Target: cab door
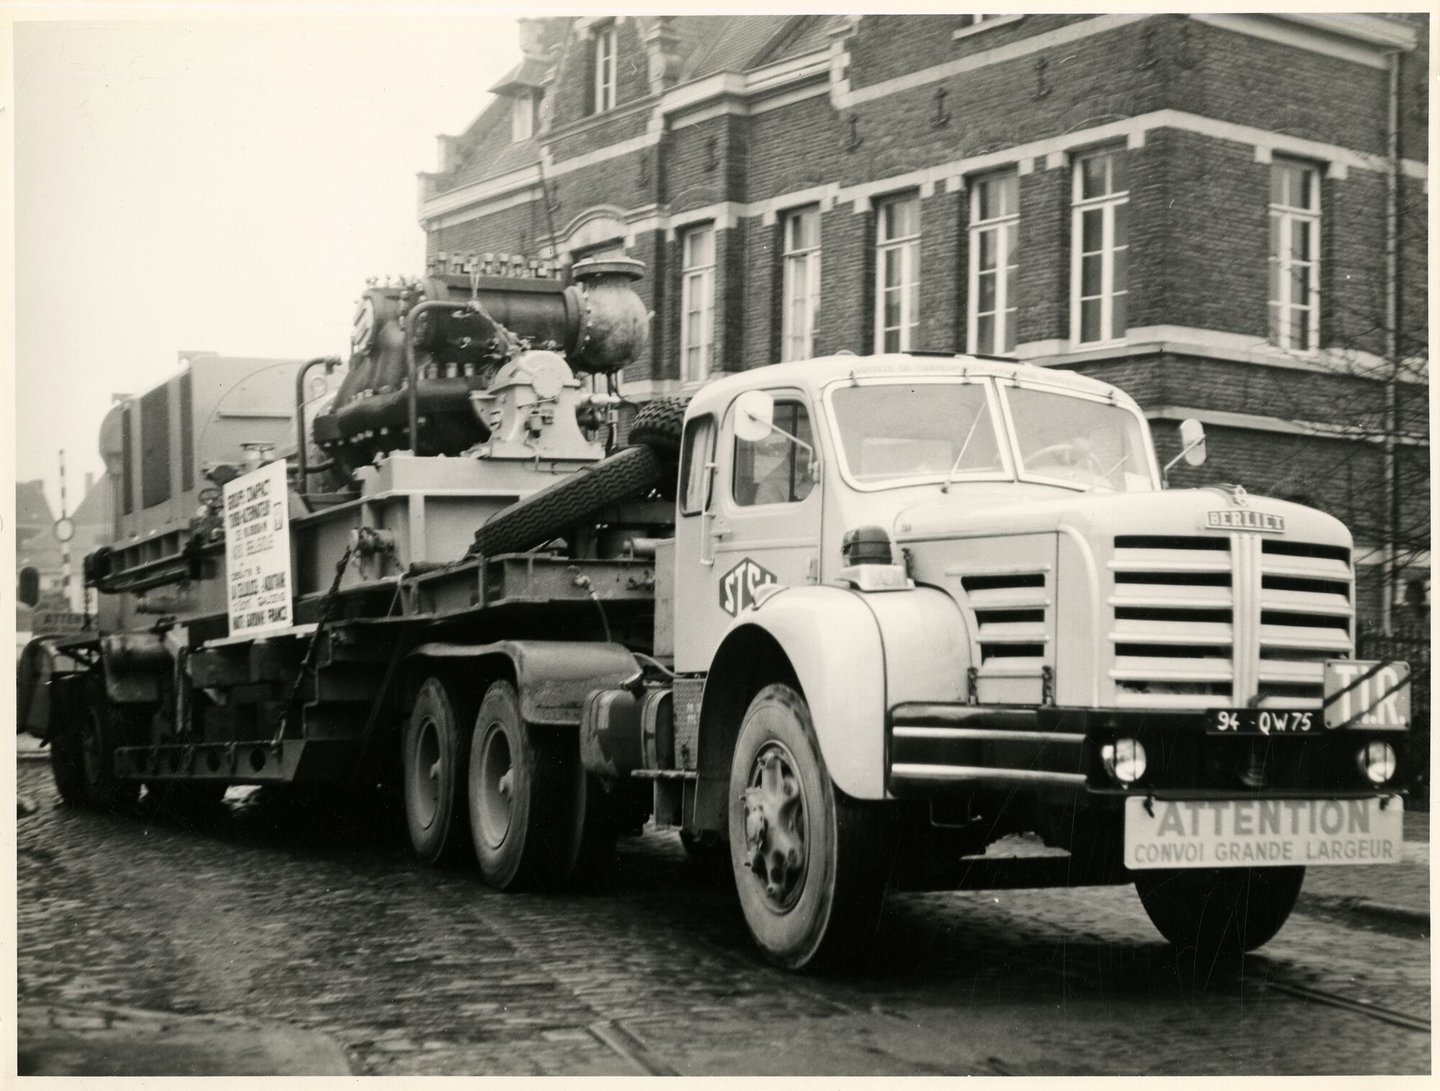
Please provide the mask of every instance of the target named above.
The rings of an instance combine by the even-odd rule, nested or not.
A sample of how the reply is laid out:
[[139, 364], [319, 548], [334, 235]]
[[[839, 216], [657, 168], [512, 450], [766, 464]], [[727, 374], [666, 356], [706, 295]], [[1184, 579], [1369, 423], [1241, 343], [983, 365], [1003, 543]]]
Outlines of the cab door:
[[753, 443], [735, 436], [733, 402], [712, 428], [709, 477], [699, 473], [708, 443], [699, 419], [687, 430], [682, 472], [679, 525], [677, 529], [676, 667], [681, 673], [707, 670], [719, 642], [736, 618], [756, 601], [756, 595], [765, 585], [797, 586], [818, 582], [823, 505], [820, 454], [816, 446], [814, 417], [807, 399], [798, 389], [770, 390], [774, 400], [774, 431]]

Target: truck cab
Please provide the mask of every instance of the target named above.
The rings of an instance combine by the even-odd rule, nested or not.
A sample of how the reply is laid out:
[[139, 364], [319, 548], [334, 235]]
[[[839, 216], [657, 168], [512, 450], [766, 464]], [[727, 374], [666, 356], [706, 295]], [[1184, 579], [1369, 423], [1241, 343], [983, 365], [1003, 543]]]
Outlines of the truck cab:
[[[714, 832], [728, 839], [742, 905], [759, 942], [782, 965], [806, 965], [846, 946], [847, 921], [863, 929], [877, 882], [921, 887], [1135, 882], [1162, 933], [1195, 938], [1194, 906], [1210, 904], [1217, 918], [1248, 920], [1229, 941], [1248, 950], [1279, 930], [1298, 891], [1304, 867], [1236, 868], [1240, 863], [1290, 863], [1334, 850], [1297, 833], [1318, 805], [1351, 807], [1356, 845], [1376, 831], [1399, 843], [1393, 736], [1409, 715], [1379, 695], [1404, 690], [1403, 668], [1353, 664], [1354, 582], [1349, 531], [1324, 513], [1229, 486], [1168, 491], [1140, 408], [1117, 388], [1070, 373], [987, 359], [837, 356], [755, 370], [711, 383], [689, 403], [679, 457], [673, 575], [676, 739], [693, 740], [695, 790], [682, 815], [692, 837]], [[1026, 832], [1061, 852], [1048, 873], [984, 858], [988, 843]], [[1214, 811], [1209, 836], [1194, 822], [1178, 848], [1179, 812], [1156, 811], [1157, 802]], [[1365, 713], [1335, 714], [1352, 675], [1371, 678]], [[1248, 808], [1265, 803], [1272, 833], [1290, 821], [1293, 834], [1256, 839]], [[1183, 436], [1195, 462], [1204, 436], [1188, 424]], [[869, 892], [842, 906], [844, 889]]]

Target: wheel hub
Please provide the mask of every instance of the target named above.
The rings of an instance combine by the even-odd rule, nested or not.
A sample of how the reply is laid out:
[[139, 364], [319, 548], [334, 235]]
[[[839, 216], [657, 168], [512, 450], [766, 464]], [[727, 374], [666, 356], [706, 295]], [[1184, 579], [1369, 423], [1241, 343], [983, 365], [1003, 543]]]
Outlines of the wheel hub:
[[440, 805], [442, 761], [439, 731], [435, 721], [427, 716], [422, 722], [417, 735], [412, 791], [415, 804], [415, 813], [422, 826], [427, 828], [434, 822]]
[[499, 848], [508, 834], [512, 818], [515, 769], [507, 736], [496, 724], [492, 726], [484, 741], [481, 756], [480, 796], [478, 809], [482, 836], [491, 848]]
[[771, 743], [757, 755], [743, 799], [745, 815], [746, 864], [763, 891], [767, 904], [776, 911], [788, 910], [795, 902], [803, 889], [808, 860], [806, 850], [804, 797], [793, 759], [779, 743]]

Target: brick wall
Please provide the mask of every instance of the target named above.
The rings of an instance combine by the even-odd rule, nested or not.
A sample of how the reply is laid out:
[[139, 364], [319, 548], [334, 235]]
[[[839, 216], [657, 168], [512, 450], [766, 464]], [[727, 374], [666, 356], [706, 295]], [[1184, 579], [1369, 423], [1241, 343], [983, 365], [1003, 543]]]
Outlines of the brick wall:
[[[776, 109], [679, 124], [659, 146], [551, 177], [552, 219], [559, 229], [598, 204], [682, 212], [725, 201], [763, 202], [821, 185], [866, 183], [1163, 108], [1316, 140], [1372, 155], [1384, 154], [1385, 72], [1172, 15], [1159, 15], [1054, 49], [987, 66], [836, 112], [827, 97], [808, 98]], [[1267, 334], [1269, 167], [1250, 143], [1165, 128], [1124, 153], [1130, 177], [1130, 326], [1169, 325], [1223, 331], [1262, 343]], [[1197, 358], [1132, 356], [1091, 361], [1076, 369], [1116, 383], [1145, 405], [1176, 404], [1211, 410], [1370, 427], [1382, 421], [1383, 388], [1359, 377]], [[1366, 534], [1383, 527], [1380, 448], [1373, 444], [1213, 426], [1210, 465], [1176, 470], [1177, 484], [1236, 479], [1258, 492], [1306, 496]], [[1383, 352], [1385, 175], [1353, 166], [1325, 182], [1322, 213], [1322, 336], [1327, 345]], [[717, 366], [727, 369], [761, 366], [780, 357], [781, 240], [778, 227], [754, 215], [717, 234]], [[1069, 338], [1071, 175], [1067, 164], [1050, 169], [1041, 157], [1020, 178], [1019, 342]], [[954, 41], [961, 16], [868, 16], [850, 41], [850, 83], [855, 89], [1081, 21], [1078, 15], [1036, 15]], [[868, 200], [846, 200], [821, 213], [821, 298], [815, 351], [872, 351], [875, 295], [874, 219]], [[922, 202], [921, 311], [917, 348], [964, 348], [968, 253], [966, 192], [941, 182]], [[621, 105], [614, 116], [580, 126], [589, 76], [587, 46], [568, 45], [556, 83], [553, 154], [560, 163], [644, 132], [648, 89], [626, 59], [644, 57], [632, 19], [621, 26]], [[642, 231], [630, 252], [649, 267], [637, 290], [655, 313], [650, 352], [627, 371], [628, 379], [679, 377], [679, 254], [670, 230]], [[1423, 352], [1427, 330], [1426, 195], [1418, 181], [1406, 180], [1402, 194], [1403, 346]], [[539, 202], [430, 232], [428, 251], [531, 251], [550, 228]], [[1406, 153], [1422, 155], [1427, 46], [1406, 62]], [[1407, 512], [1428, 520], [1428, 471], [1423, 448], [1404, 448], [1400, 457]], [[1424, 390], [1406, 387], [1405, 413], [1424, 418]], [[1177, 450], [1174, 423], [1161, 423], [1156, 432], [1162, 453]]]

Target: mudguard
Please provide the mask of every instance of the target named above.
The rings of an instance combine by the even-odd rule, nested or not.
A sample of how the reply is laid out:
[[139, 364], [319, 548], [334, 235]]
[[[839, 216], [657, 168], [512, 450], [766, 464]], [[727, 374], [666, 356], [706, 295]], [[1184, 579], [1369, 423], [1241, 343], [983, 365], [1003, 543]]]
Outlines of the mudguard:
[[50, 680], [57, 671], [58, 652], [50, 643], [40, 637], [27, 643], [21, 654], [17, 667], [17, 733], [24, 732], [43, 739], [47, 737], [50, 717]]
[[577, 725], [580, 721], [586, 696], [593, 690], [617, 686], [637, 676], [640, 668], [632, 654], [620, 644], [576, 641], [540, 641], [506, 640], [483, 645], [435, 642], [419, 645], [409, 653], [406, 660], [442, 659], [500, 660], [508, 663], [516, 681], [522, 717], [530, 724]]
[[[746, 627], [762, 629], [780, 645], [792, 666], [809, 705], [823, 758], [835, 783], [853, 798], [877, 800], [885, 798], [885, 726], [888, 707], [903, 701], [963, 701], [970, 648], [959, 609], [946, 594], [930, 588], [864, 593], [837, 586], [813, 586], [779, 590], [740, 614], [721, 648]], [[711, 673], [705, 686], [725, 686], [728, 680]]]

